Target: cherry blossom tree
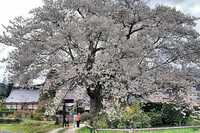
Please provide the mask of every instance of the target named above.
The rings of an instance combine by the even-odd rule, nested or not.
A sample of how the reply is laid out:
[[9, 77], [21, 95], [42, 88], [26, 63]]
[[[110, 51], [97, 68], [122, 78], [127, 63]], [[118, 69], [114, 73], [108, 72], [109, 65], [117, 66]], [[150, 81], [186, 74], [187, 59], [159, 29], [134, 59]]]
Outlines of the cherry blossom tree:
[[[44, 88], [51, 88], [48, 86], [57, 86], [61, 95], [57, 97], [53, 100], [59, 103], [67, 92], [73, 89], [82, 88], [76, 91], [81, 93], [84, 87], [91, 99], [91, 106], [94, 107], [95, 112], [99, 112], [102, 107], [103, 100], [113, 99], [119, 102], [127, 102], [128, 97], [131, 95], [142, 98], [146, 100], [148, 96], [155, 97], [162, 97], [166, 94], [172, 100], [191, 105], [196, 95], [194, 83], [199, 77], [198, 73], [200, 62], [200, 54], [199, 33], [194, 30], [195, 22], [198, 18], [184, 14], [174, 8], [161, 5], [157, 5], [153, 10], [145, 3], [139, 0], [44, 0], [44, 6], [37, 8], [30, 11], [31, 16], [27, 18], [22, 16], [16, 18], [9, 23], [11, 24], [5, 27], [5, 31], [0, 38], [0, 42], [15, 48], [4, 61], [7, 61], [7, 71], [11, 74], [10, 79], [17, 84], [24, 85], [29, 85], [33, 84], [33, 80], [42, 76], [47, 77], [45, 83]], [[52, 73], [49, 78], [48, 73]]]

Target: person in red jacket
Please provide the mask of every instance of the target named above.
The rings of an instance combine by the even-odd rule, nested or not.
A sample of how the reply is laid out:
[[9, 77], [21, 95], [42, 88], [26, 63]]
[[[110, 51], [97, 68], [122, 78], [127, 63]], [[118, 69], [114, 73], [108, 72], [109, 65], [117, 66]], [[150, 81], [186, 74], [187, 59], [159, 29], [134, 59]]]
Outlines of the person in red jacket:
[[79, 129], [81, 118], [81, 117], [80, 113], [78, 113], [77, 120], [77, 126]]

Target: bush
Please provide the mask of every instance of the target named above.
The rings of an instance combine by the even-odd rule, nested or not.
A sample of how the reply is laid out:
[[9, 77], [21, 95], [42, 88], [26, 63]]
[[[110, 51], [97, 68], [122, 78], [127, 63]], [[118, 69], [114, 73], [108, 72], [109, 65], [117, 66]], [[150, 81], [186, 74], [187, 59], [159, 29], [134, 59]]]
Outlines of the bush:
[[90, 119], [90, 114], [87, 112], [85, 112], [81, 114], [81, 119], [82, 121], [86, 121]]
[[33, 118], [37, 120], [42, 120], [44, 118], [44, 114], [39, 112], [36, 110], [34, 110], [33, 113]]
[[94, 121], [92, 126], [97, 129], [99, 129], [108, 128], [109, 126], [108, 127], [109, 123], [108, 125], [108, 119], [103, 117], [98, 117], [96, 121]]
[[165, 124], [172, 125], [181, 125], [183, 118], [184, 120], [184, 116], [181, 112], [181, 110], [179, 105], [171, 104], [163, 104], [162, 109], [162, 117], [164, 121]]
[[22, 122], [22, 120], [18, 119], [0, 119], [0, 123], [3, 124], [13, 124]]
[[14, 112], [13, 117], [16, 118], [31, 118], [32, 116], [32, 111], [31, 111], [18, 110]]
[[14, 113], [14, 111], [6, 110], [2, 111], [0, 111], [0, 117], [6, 116], [10, 115]]
[[45, 104], [42, 102], [40, 102], [37, 107], [37, 109], [33, 111], [33, 118], [37, 120], [42, 120], [46, 117], [44, 115], [46, 108]]
[[147, 114], [150, 118], [150, 124], [151, 126], [155, 126], [162, 125], [163, 121], [162, 123], [162, 112], [160, 111], [156, 111], [156, 109], [152, 109], [152, 110], [149, 111], [151, 112], [147, 112]]
[[115, 118], [111, 121], [110, 126], [116, 128], [117, 125], [117, 128], [127, 128], [125, 129], [134, 128], [141, 128], [150, 127], [150, 117], [146, 114], [145, 114], [141, 108], [140, 103], [137, 101], [136, 101], [131, 105], [133, 106], [123, 107], [122, 107], [119, 109], [116, 108], [115, 114], [114, 112]]
[[118, 124], [120, 123], [120, 120], [116, 118], [117, 119], [115, 119], [111, 121], [110, 120], [109, 127], [112, 128], [118, 128]]

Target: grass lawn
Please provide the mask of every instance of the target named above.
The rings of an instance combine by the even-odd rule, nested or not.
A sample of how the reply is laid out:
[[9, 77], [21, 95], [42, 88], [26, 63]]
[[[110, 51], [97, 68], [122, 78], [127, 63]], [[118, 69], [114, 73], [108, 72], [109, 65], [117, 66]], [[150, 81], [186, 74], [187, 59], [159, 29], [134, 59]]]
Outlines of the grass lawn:
[[[160, 130], [150, 131], [152, 132], [148, 131], [134, 131], [134, 133], [199, 133], [199, 132], [198, 128], [197, 130], [189, 129], [175, 129], [171, 130]], [[98, 131], [98, 133], [128, 133], [130, 132], [123, 131], [119, 132], [121, 131]], [[90, 133], [90, 130], [86, 128], [80, 128], [82, 129], [78, 130], [78, 133]]]
[[55, 129], [53, 128], [58, 128], [62, 126], [60, 125], [54, 125], [55, 122], [53, 121], [40, 121], [25, 119], [22, 120], [24, 121], [19, 124], [0, 124], [0, 131], [4, 130], [12, 132], [16, 132], [31, 133], [44, 133], [48, 131]]
[[88, 128], [82, 127], [84, 128], [80, 128], [76, 130], [77, 132], [78, 133], [90, 133], [90, 130]]

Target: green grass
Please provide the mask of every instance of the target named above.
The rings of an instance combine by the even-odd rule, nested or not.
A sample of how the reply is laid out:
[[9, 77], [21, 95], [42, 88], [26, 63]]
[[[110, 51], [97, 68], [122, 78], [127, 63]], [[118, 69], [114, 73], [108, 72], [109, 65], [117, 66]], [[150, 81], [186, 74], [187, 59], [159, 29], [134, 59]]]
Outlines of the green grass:
[[78, 133], [90, 133], [90, 130], [89, 129], [84, 127], [85, 128], [80, 128], [76, 130], [77, 132]]
[[[189, 129], [174, 129], [170, 130], [161, 130], [147, 131], [134, 131], [134, 133], [199, 133], [199, 132], [198, 128], [197, 130]], [[118, 131], [98, 131], [98, 133], [130, 133], [127, 131], [120, 131], [122, 132]], [[90, 130], [86, 128], [80, 128], [82, 129], [78, 130], [78, 133], [90, 133]]]
[[3, 130], [9, 131], [12, 132], [16, 132], [31, 133], [44, 133], [48, 131], [53, 130], [53, 129], [61, 127], [61, 125], [54, 125], [54, 121], [40, 121], [32, 120], [24, 119], [22, 123], [18, 124], [0, 124], [0, 131]]

